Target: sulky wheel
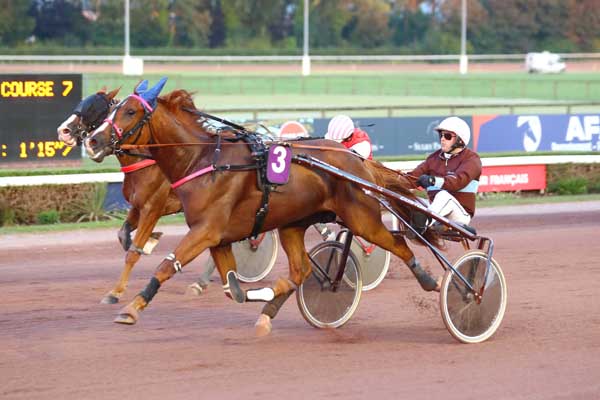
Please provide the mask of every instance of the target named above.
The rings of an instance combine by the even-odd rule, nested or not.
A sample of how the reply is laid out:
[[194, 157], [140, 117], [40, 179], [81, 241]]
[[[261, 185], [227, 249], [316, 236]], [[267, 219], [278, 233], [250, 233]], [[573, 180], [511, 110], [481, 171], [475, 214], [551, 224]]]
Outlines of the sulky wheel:
[[358, 262], [354, 254], [350, 250], [346, 263], [344, 274], [336, 290], [332, 285], [338, 272], [344, 247], [340, 242], [328, 241], [319, 244], [312, 249], [309, 254], [313, 262], [311, 274], [297, 290], [297, 300], [298, 306], [303, 316], [308, 323], [317, 328], [336, 328], [346, 323], [357, 309], [360, 299], [362, 287], [361, 273]]
[[[360, 265], [363, 284], [362, 290], [367, 291], [371, 290], [378, 286], [384, 278], [388, 270], [391, 258], [390, 252], [385, 250], [366, 241], [365, 239], [354, 236], [351, 249]], [[346, 236], [344, 232], [340, 238], [340, 242], [344, 243]]]
[[[248, 239], [238, 242], [232, 244], [232, 249], [237, 265], [237, 274], [239, 279], [244, 282], [256, 282], [264, 278], [270, 272], [274, 265], [276, 260], [279, 246], [276, 231], [270, 231], [258, 236], [256, 243]], [[210, 256], [208, 262], [210, 267], [215, 264]]]
[[466, 253], [455, 262], [454, 267], [471, 285], [477, 293], [482, 293], [480, 300], [469, 290], [463, 282], [452, 270], [447, 270], [442, 283], [440, 301], [440, 308], [443, 320], [448, 330], [454, 338], [463, 343], [478, 343], [486, 340], [494, 334], [502, 322], [507, 302], [507, 288], [505, 278], [500, 267], [492, 257], [489, 270], [487, 270], [487, 254], [478, 250], [473, 250]]
[[238, 278], [244, 282], [256, 282], [264, 278], [270, 272], [274, 265], [277, 258], [279, 244], [277, 235], [275, 231], [267, 231], [261, 241], [261, 236], [259, 235], [257, 242], [253, 242], [249, 239], [234, 244], [232, 248], [236, 261]]

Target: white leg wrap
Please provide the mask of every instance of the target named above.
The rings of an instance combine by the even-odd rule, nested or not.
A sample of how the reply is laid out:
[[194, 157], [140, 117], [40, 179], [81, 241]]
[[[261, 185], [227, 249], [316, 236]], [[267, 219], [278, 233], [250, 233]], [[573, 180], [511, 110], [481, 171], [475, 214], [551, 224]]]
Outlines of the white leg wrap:
[[247, 300], [252, 301], [263, 301], [267, 302], [273, 300], [275, 296], [272, 288], [264, 288], [260, 289], [251, 289], [246, 291]]

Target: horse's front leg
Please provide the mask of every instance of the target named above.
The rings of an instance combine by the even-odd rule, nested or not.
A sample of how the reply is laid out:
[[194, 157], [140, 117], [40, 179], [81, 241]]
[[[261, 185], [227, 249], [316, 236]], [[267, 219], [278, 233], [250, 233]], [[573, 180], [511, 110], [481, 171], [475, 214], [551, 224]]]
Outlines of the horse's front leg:
[[311, 264], [304, 246], [305, 227], [290, 227], [279, 229], [279, 235], [280, 241], [289, 261], [289, 279], [279, 278], [272, 287], [274, 298], [265, 305], [255, 325], [257, 336], [263, 336], [267, 335], [271, 332], [272, 328], [271, 320], [274, 319], [280, 309], [289, 297], [305, 280], [311, 274]]
[[129, 211], [125, 220], [117, 235], [120, 243], [124, 250], [128, 251], [131, 245], [132, 241], [131, 236], [131, 232], [137, 228], [140, 217], [140, 210], [136, 207], [132, 207]]
[[140, 213], [139, 221], [133, 241], [128, 250], [125, 257], [125, 264], [118, 280], [114, 288], [107, 293], [101, 300], [101, 304], [116, 304], [122, 296], [126, 289], [132, 269], [139, 260], [143, 253], [143, 249], [159, 219], [161, 215], [159, 211], [160, 207], [146, 206]]
[[121, 310], [113, 322], [127, 324], [135, 324], [139, 318], [139, 312], [146, 308], [155, 295], [162, 284], [178, 272], [208, 247], [215, 247], [221, 239], [215, 234], [211, 234], [207, 229], [201, 228], [192, 228], [186, 235], [179, 244], [173, 253], [169, 254], [158, 266], [154, 275], [146, 287], [125, 307]]

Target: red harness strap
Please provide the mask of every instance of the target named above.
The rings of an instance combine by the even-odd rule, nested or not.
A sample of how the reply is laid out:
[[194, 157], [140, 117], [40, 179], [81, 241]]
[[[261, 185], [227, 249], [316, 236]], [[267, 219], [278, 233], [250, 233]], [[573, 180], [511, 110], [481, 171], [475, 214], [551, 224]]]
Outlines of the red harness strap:
[[213, 171], [215, 166], [211, 165], [207, 167], [206, 167], [187, 176], [171, 184], [171, 188], [174, 189], [195, 178], [205, 174]]
[[146, 159], [144, 160], [127, 166], [121, 167], [121, 172], [126, 173], [128, 173], [136, 171], [156, 164], [156, 161], [152, 159]]

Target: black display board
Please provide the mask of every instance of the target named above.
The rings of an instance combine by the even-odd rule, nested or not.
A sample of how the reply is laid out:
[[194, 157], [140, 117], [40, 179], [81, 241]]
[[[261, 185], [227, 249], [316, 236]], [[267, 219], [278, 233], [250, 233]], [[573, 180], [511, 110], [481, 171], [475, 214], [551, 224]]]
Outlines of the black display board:
[[56, 129], [72, 112], [75, 107], [82, 99], [82, 76], [78, 74], [1, 74], [0, 79], [0, 167], [3, 162], [28, 161], [49, 161], [81, 158], [80, 148], [69, 148], [58, 140]]

